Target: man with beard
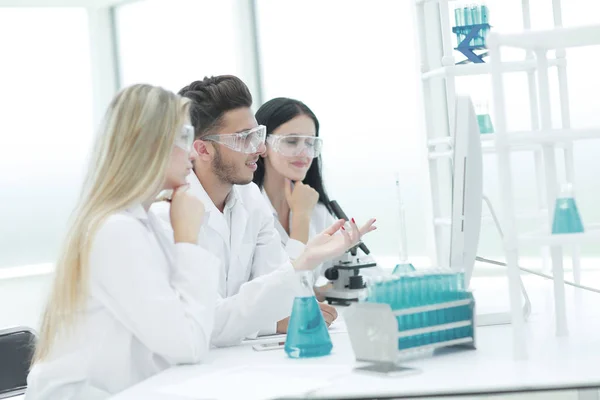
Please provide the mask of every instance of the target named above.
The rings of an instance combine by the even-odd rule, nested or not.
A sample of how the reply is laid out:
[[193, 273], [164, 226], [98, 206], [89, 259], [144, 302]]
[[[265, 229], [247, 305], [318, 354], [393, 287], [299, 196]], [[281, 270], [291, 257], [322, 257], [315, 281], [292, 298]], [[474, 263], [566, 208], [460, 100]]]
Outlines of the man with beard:
[[[258, 158], [266, 151], [265, 142], [266, 128], [258, 125], [251, 109], [252, 97], [246, 85], [236, 76], [223, 75], [192, 82], [178, 93], [192, 100], [190, 118], [195, 130], [194, 149], [197, 153], [192, 174], [188, 176], [189, 192], [203, 202], [207, 213], [197, 243], [221, 260], [221, 273], [212, 345], [223, 346], [236, 344], [246, 337], [286, 332], [294, 297], [302, 293], [296, 271], [313, 269], [323, 262], [341, 254], [360, 240], [360, 236], [374, 229], [372, 220], [359, 230], [353, 222], [351, 233], [347, 229], [340, 234], [334, 234], [343, 227], [341, 220], [308, 243], [304, 253], [294, 260], [290, 260], [281, 245], [281, 240], [274, 226], [272, 211], [258, 188], [252, 181]], [[337, 316], [335, 309], [327, 304], [319, 304], [328, 326]], [[163, 204], [160, 214], [167, 220], [169, 215]], [[201, 269], [203, 260], [198, 260]]]

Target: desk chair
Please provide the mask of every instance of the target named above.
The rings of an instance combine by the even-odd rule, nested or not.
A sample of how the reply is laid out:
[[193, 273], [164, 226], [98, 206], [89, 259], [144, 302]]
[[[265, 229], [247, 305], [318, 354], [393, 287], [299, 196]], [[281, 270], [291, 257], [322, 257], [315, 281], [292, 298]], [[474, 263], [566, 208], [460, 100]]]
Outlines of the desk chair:
[[27, 378], [36, 342], [37, 337], [34, 331], [25, 327], [8, 328], [0, 330], [0, 399], [5, 399], [15, 397], [24, 394], [27, 386]]

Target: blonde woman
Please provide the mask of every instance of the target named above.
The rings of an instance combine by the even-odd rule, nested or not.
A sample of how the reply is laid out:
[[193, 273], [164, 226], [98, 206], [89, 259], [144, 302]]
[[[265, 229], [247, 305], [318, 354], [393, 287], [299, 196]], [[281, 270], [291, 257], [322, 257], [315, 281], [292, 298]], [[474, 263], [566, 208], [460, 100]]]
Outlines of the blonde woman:
[[[186, 193], [186, 177], [192, 169], [193, 149], [193, 130], [189, 125], [189, 101], [160, 88], [147, 85], [135, 85], [122, 90], [110, 104], [102, 130], [98, 137], [82, 194], [58, 262], [53, 288], [44, 315], [33, 367], [28, 378], [27, 400], [68, 399], [104, 399], [174, 364], [199, 362], [207, 352], [213, 326], [219, 265], [219, 260], [196, 244], [204, 210], [203, 203]], [[174, 190], [170, 215], [175, 241], [159, 227], [159, 221], [148, 209], [160, 190]]]

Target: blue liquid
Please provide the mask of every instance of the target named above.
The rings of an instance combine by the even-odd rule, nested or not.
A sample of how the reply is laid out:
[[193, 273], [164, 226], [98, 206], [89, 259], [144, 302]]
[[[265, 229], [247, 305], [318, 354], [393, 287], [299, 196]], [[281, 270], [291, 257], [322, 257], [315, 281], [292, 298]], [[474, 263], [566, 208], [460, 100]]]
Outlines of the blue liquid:
[[327, 355], [331, 352], [333, 346], [328, 331], [327, 327], [315, 297], [313, 296], [295, 297], [284, 348], [289, 357], [296, 358], [317, 357]]
[[392, 274], [395, 275], [399, 275], [415, 271], [415, 267], [410, 263], [405, 263], [403, 264], [397, 264], [394, 269]]
[[466, 37], [466, 32], [468, 31], [464, 28], [460, 27], [458, 27], [458, 31], [456, 32], [457, 42], [457, 47], [459, 46]]
[[[464, 20], [463, 8], [457, 8], [454, 10], [455, 16], [455, 27], [459, 28], [464, 26], [465, 25]], [[464, 40], [465, 36], [464, 32], [463, 34], [464, 29], [459, 29], [459, 32], [456, 33], [457, 39], [457, 46]]]
[[480, 8], [481, 23], [485, 24], [489, 23], [489, 10], [487, 6], [485, 5], [481, 5]]
[[[472, 6], [471, 9], [473, 24], [477, 25], [478, 24], [482, 24], [482, 11], [480, 6]], [[477, 46], [484, 46], [483, 30], [480, 30], [477, 35], [474, 39], [474, 45]]]
[[[371, 302], [389, 304], [393, 310], [405, 309], [452, 301], [468, 299], [472, 300], [472, 294], [466, 292], [464, 273], [444, 272], [437, 272], [421, 274], [413, 274], [409, 272], [383, 281], [371, 283], [368, 288], [369, 292], [367, 302]], [[398, 330], [405, 331], [462, 321], [470, 321], [473, 313], [473, 304], [437, 310], [420, 312], [396, 317]], [[449, 329], [436, 332], [419, 334], [399, 339], [398, 344], [399, 349], [403, 350], [465, 337], [473, 337], [473, 326]]]
[[465, 26], [468, 26], [473, 25], [473, 15], [470, 7], [465, 7], [463, 8], [464, 22]]
[[[471, 7], [464, 7], [463, 10], [465, 26], [471, 26], [474, 24], [473, 15], [474, 17]], [[475, 46], [475, 38], [474, 38], [469, 41], [468, 45], [471, 46]], [[465, 34], [465, 38], [470, 33], [470, 29], [466, 29]]]
[[494, 133], [494, 131], [490, 115], [488, 114], [484, 114], [482, 115], [477, 115], [477, 118], [480, 131], [481, 134]]
[[[489, 23], [489, 10], [487, 6], [485, 5], [481, 5], [480, 7], [481, 21], [484, 25]], [[489, 31], [489, 27], [488, 29], [487, 27], [482, 29], [480, 33], [481, 38], [482, 46], [486, 47], [487, 46], [486, 41], [487, 35]]]
[[481, 15], [480, 8], [477, 6], [473, 6], [470, 8], [472, 21], [474, 25], [483, 23], [482, 22], [481, 19]]
[[556, 203], [552, 231], [553, 234], [580, 233], [584, 232], [583, 225], [574, 198], [569, 197], [567, 198], [557, 198]]
[[454, 11], [455, 21], [455, 25], [456, 27], [460, 27], [465, 25], [464, 18], [463, 9], [461, 8], [455, 8]]

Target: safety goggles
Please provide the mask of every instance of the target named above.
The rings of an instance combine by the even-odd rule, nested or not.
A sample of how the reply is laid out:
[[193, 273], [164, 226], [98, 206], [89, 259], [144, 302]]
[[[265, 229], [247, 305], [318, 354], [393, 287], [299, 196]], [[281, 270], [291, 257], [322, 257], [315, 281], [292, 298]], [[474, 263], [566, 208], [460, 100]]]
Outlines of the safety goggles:
[[257, 153], [261, 145], [265, 143], [266, 133], [266, 126], [260, 125], [250, 130], [237, 133], [229, 134], [221, 134], [205, 136], [200, 140], [212, 141], [223, 145], [235, 151], [247, 154]]
[[320, 155], [322, 147], [322, 139], [318, 137], [293, 134], [288, 135], [271, 135], [267, 138], [267, 142], [271, 147], [275, 151], [286, 157], [296, 157], [305, 154], [306, 157], [315, 158]]
[[194, 127], [188, 124], [182, 126], [179, 134], [176, 139], [174, 145], [188, 152], [192, 150], [194, 139]]

